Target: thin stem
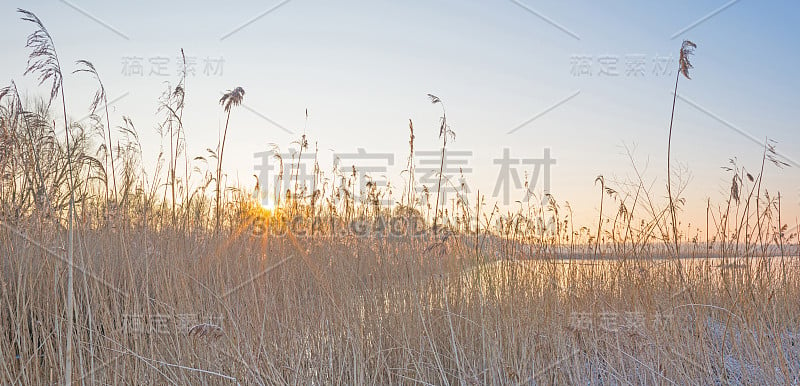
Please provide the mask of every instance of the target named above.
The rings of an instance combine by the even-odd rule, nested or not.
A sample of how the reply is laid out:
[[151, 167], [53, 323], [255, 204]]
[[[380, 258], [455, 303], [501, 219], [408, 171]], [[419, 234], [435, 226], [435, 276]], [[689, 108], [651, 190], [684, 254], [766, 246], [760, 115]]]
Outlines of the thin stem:
[[215, 226], [215, 232], [218, 232], [220, 223], [220, 219], [221, 191], [220, 192], [221, 184], [221, 179], [222, 163], [226, 138], [230, 115], [230, 110], [228, 110], [224, 132], [222, 141], [218, 156], [217, 180], [216, 183], [216, 203]]
[[[72, 385], [72, 362], [73, 348], [74, 320], [74, 276], [73, 272], [74, 262], [74, 220], [75, 204], [74, 193], [75, 187], [74, 182], [69, 135], [69, 125], [67, 119], [65, 98], [62, 81], [60, 86], [61, 90], [63, 114], [64, 120], [67, 151], [67, 158], [70, 187], [70, 195], [68, 217], [68, 236], [67, 245], [68, 267], [67, 290], [67, 335], [65, 371], [65, 384]], [[60, 63], [56, 65], [60, 70]]]
[[110, 128], [110, 121], [108, 109], [108, 104], [107, 97], [104, 91], [103, 95], [104, 101], [104, 107], [106, 115], [106, 125], [108, 137], [109, 147], [109, 156], [111, 160], [111, 168], [113, 184], [113, 189], [115, 198], [115, 202], [119, 203], [118, 202], [118, 196], [117, 189], [115, 168], [113, 150], [113, 146]]
[[601, 191], [600, 212], [598, 222], [598, 226], [594, 253], [595, 257], [597, 256], [601, 234], [602, 223], [603, 205], [604, 198], [605, 192], [605, 186], [604, 179], [600, 178], [601, 184]]
[[677, 227], [675, 209], [671, 188], [671, 165], [670, 161], [671, 151], [671, 141], [674, 118], [675, 107], [676, 103], [678, 82], [680, 77], [680, 71], [677, 72], [673, 100], [671, 117], [670, 121], [668, 141], [667, 158], [667, 178], [668, 182], [667, 185], [671, 215], [672, 219], [673, 235], [675, 247], [675, 256], [679, 258], [678, 232]]
[[439, 173], [437, 189], [437, 195], [434, 214], [434, 219], [433, 228], [435, 233], [437, 227], [437, 222], [439, 213], [438, 209], [440, 198], [441, 183], [443, 171], [443, 166], [445, 157], [446, 139], [446, 133], [444, 137], [441, 155], [440, 171]]
[[437, 225], [439, 212], [438, 211], [440, 197], [441, 183], [445, 158], [445, 151], [446, 147], [448, 130], [447, 126], [446, 115], [446, 110], [443, 102], [440, 102], [442, 105], [443, 114], [442, 119], [440, 133], [443, 139], [443, 143], [441, 155], [440, 168], [438, 179], [437, 190], [437, 194], [435, 206], [433, 225], [434, 234], [437, 230]]

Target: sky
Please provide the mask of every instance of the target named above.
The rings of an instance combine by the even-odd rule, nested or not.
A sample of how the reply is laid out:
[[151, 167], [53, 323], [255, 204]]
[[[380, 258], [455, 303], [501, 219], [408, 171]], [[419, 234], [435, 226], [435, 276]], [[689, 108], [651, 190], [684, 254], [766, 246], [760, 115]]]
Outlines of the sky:
[[[329, 170], [338, 156], [342, 167], [353, 164], [391, 182], [399, 200], [408, 153], [408, 121], [413, 120], [418, 151], [417, 174], [425, 185], [436, 188], [430, 170], [439, 167], [434, 152], [441, 150], [438, 125], [442, 106], [429, 103], [428, 92], [443, 99], [448, 123], [457, 136], [448, 145], [453, 170], [463, 169], [473, 202], [477, 191], [503, 208], [516, 208], [525, 197], [523, 178], [536, 176], [533, 190], [540, 195], [545, 187], [562, 204], [569, 202], [578, 225], [595, 223], [599, 208], [598, 174], [614, 189], [635, 193], [624, 185], [640, 172], [654, 199], [665, 202], [667, 141], [680, 46], [685, 38], [697, 43], [690, 80], [680, 77], [672, 137], [672, 161], [687, 184], [681, 223], [705, 224], [706, 205], [722, 206], [729, 194], [731, 174], [723, 169], [731, 158], [755, 176], [759, 172], [766, 137], [776, 141], [776, 149], [792, 167], [765, 166], [763, 187], [773, 195], [782, 194], [782, 216], [792, 228], [800, 215], [800, 136], [796, 114], [800, 109], [800, 44], [800, 3], [789, 1], [710, 0], [663, 2], [613, 1], [606, 2], [513, 0], [345, 1], [285, 0], [221, 2], [195, 1], [191, 5], [152, 1], [112, 2], [93, 0], [45, 1], [5, 1], [0, 9], [1, 73], [32, 97], [45, 94], [46, 87], [23, 75], [28, 53], [24, 42], [34, 25], [19, 20], [16, 7], [36, 13], [53, 36], [65, 74], [73, 71], [75, 60], [86, 59], [95, 64], [109, 95], [112, 127], [121, 125], [123, 116], [131, 117], [142, 137], [146, 165], [152, 167], [161, 147], [156, 111], [159, 95], [177, 82], [181, 47], [192, 64], [186, 86], [185, 127], [190, 157], [206, 155], [205, 148], [215, 148], [226, 116], [218, 101], [222, 92], [241, 85], [246, 92], [243, 105], [232, 110], [224, 162], [229, 177], [248, 187], [255, 184], [254, 174], [271, 179], [257, 153], [269, 151], [274, 143], [287, 155], [303, 132], [318, 151], [322, 167]], [[84, 74], [68, 74], [65, 81], [68, 115], [75, 120], [86, 117], [96, 84]], [[546, 184], [542, 160], [547, 150], [553, 160]], [[360, 149], [366, 156], [354, 160]], [[450, 173], [456, 185], [459, 173]]]

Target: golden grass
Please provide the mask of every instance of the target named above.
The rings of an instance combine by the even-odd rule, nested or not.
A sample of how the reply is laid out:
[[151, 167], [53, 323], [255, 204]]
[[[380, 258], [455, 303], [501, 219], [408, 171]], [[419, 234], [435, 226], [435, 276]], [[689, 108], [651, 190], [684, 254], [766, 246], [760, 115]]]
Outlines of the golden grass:
[[[14, 86], [0, 90], [0, 374], [2, 384], [145, 384], [780, 384], [800, 381], [800, 251], [797, 233], [789, 234], [781, 218], [781, 199], [761, 192], [765, 160], [782, 167], [771, 142], [766, 142], [760, 171], [756, 177], [731, 164], [732, 192], [714, 207], [709, 200], [705, 232], [678, 229], [675, 217], [683, 202], [681, 182], [671, 185], [668, 203], [649, 192], [635, 164], [631, 181], [608, 181], [600, 175], [601, 201], [616, 207], [600, 213], [596, 230], [572, 224], [572, 208], [550, 196], [544, 206], [529, 200], [516, 212], [487, 211], [480, 193], [474, 209], [461, 199], [448, 209], [430, 205], [427, 186], [417, 198], [413, 164], [414, 132], [410, 121], [408, 182], [399, 206], [382, 207], [377, 199], [386, 193], [373, 183], [367, 192], [355, 192], [355, 176], [336, 175], [331, 191], [296, 185], [268, 211], [240, 190], [221, 185], [223, 138], [214, 170], [199, 156], [190, 174], [182, 122], [184, 90], [182, 80], [162, 105], [171, 112], [164, 124], [170, 145], [168, 170], [142, 171], [141, 146], [132, 120], [126, 117], [112, 154], [108, 117], [86, 126], [69, 125], [69, 147], [52, 132], [49, 104], [23, 105]], [[244, 94], [236, 89], [221, 100], [227, 114]], [[42, 28], [33, 42], [53, 44], [34, 14], [23, 14]], [[54, 49], [43, 69], [61, 72]], [[443, 113], [440, 126], [443, 151], [450, 131]], [[183, 178], [177, 179], [177, 161], [182, 154], [186, 164]], [[323, 179], [315, 161], [315, 183]], [[303, 133], [299, 143], [304, 150], [309, 142]], [[60, 84], [50, 94], [51, 101], [61, 91]], [[82, 62], [99, 81], [94, 67]]]
[[[451, 238], [446, 256], [424, 251], [428, 241], [395, 239], [254, 237], [246, 233], [221, 239], [211, 236], [189, 238], [180, 232], [126, 229], [77, 232], [75, 378], [91, 383], [263, 384], [562, 383], [781, 383], [794, 381], [800, 370], [800, 352], [796, 340], [800, 293], [796, 260], [757, 259], [736, 267], [702, 259], [684, 265], [686, 281], [683, 285], [669, 260], [645, 259], [586, 261], [545, 259], [476, 264], [469, 245]], [[2, 315], [7, 335], [1, 341], [4, 383], [43, 384], [63, 380], [64, 315], [64, 263], [8, 228], [2, 234], [3, 258]], [[48, 231], [42, 244], [57, 249], [57, 239], [47, 239]]]

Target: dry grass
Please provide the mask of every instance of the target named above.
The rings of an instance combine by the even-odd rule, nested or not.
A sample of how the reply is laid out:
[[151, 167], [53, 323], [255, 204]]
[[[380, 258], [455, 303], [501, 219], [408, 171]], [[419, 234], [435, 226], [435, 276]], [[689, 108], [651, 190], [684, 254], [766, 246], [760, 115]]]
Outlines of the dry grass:
[[[121, 228], [77, 232], [75, 378], [96, 383], [138, 383], [223, 384], [234, 378], [241, 384], [466, 383], [592, 383], [780, 383], [796, 381], [800, 367], [800, 350], [797, 346], [799, 293], [796, 260], [757, 259], [734, 267], [703, 260], [684, 265], [687, 284], [684, 288], [669, 261], [644, 259], [567, 262], [548, 259], [475, 264], [474, 248], [465, 240], [448, 239], [446, 255], [426, 251], [427, 240], [362, 239], [353, 237], [301, 239], [232, 235], [220, 240], [209, 234], [189, 237], [181, 232]], [[51, 383], [63, 379], [64, 313], [64, 267], [53, 231], [42, 232], [42, 246], [50, 246], [56, 257], [7, 227], [3, 235], [3, 270], [3, 324], [9, 327], [1, 341], [4, 383]], [[487, 245], [480, 258], [497, 247]]]
[[[25, 104], [12, 86], [0, 95], [0, 384], [53, 384], [70, 379], [82, 384], [779, 384], [800, 382], [800, 254], [796, 234], [787, 234], [781, 219], [780, 196], [768, 196], [762, 178], [766, 161], [782, 167], [771, 142], [766, 143], [760, 172], [754, 176], [733, 163], [731, 194], [709, 208], [705, 232], [675, 229], [672, 217], [682, 204], [680, 180], [673, 185], [668, 202], [651, 194], [633, 162], [634, 177], [620, 182], [598, 178], [606, 205], [595, 229], [572, 225], [572, 208], [550, 196], [544, 206], [535, 197], [514, 213], [488, 209], [481, 195], [472, 209], [461, 199], [449, 208], [430, 207], [428, 190], [415, 198], [413, 164], [410, 160], [403, 204], [388, 208], [378, 203], [387, 194], [374, 184], [357, 193], [353, 176], [336, 175], [334, 187], [295, 187], [272, 213], [262, 209], [253, 198], [232, 187], [215, 188], [221, 179], [221, 160], [212, 168], [199, 156], [183, 179], [175, 179], [181, 141], [183, 81], [164, 122], [171, 149], [168, 169], [143, 173], [138, 135], [132, 121], [126, 117], [112, 153], [108, 117], [83, 126], [71, 124], [69, 149], [54, 132], [47, 104]], [[75, 198], [74, 290], [68, 290], [67, 228], [72, 194]], [[440, 123], [445, 147], [448, 129], [444, 117]], [[73, 185], [64, 171], [71, 163], [75, 177]], [[413, 160], [414, 132], [410, 122], [410, 156]], [[678, 238], [683, 260], [673, 258]], [[406, 232], [391, 235], [388, 224]], [[74, 313], [67, 312], [70, 296], [74, 302]], [[68, 339], [75, 349], [69, 356]]]

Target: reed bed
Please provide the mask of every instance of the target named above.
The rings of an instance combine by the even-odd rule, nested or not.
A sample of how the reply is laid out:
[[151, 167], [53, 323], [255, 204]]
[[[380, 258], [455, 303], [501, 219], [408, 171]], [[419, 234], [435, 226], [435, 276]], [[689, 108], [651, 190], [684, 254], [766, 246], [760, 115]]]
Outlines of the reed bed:
[[[426, 188], [418, 195], [413, 164], [415, 136], [423, 135], [410, 123], [408, 179], [400, 200], [391, 207], [380, 203], [389, 193], [372, 183], [360, 192], [353, 175], [332, 175], [333, 186], [323, 185], [323, 173], [315, 161], [315, 187], [298, 184], [296, 175], [280, 176], [295, 183], [292, 190], [276, 193], [277, 207], [267, 210], [259, 205], [259, 195], [237, 186], [226, 186], [221, 162], [228, 126], [217, 149], [197, 158], [186, 154], [183, 120], [184, 78], [162, 97], [165, 120], [161, 129], [169, 154], [160, 156], [157, 171], [143, 171], [138, 131], [128, 116], [113, 131], [107, 114], [84, 125], [66, 122], [66, 138], [52, 125], [51, 104], [59, 94], [66, 105], [54, 43], [39, 19], [23, 10], [24, 19], [36, 23], [33, 63], [46, 63], [43, 81], [57, 80], [45, 101], [23, 101], [12, 82], [0, 95], [0, 384], [19, 384], [783, 384], [800, 382], [800, 250], [797, 236], [781, 216], [781, 197], [767, 194], [764, 167], [783, 167], [772, 142], [766, 141], [759, 174], [732, 163], [730, 195], [709, 207], [704, 231], [678, 228], [684, 183], [676, 175], [670, 180], [668, 200], [649, 190], [632, 161], [633, 178], [621, 182], [597, 178], [606, 209], [592, 228], [572, 224], [572, 208], [549, 195], [544, 205], [534, 198], [514, 212], [489, 207], [479, 193], [474, 207], [459, 199], [449, 207], [438, 205], [442, 182], [451, 183], [441, 172], [436, 194]], [[86, 60], [77, 65], [101, 84], [90, 110], [94, 113], [106, 93], [97, 70]], [[238, 86], [221, 99], [222, 109], [228, 116], [245, 94]], [[439, 134], [443, 151], [452, 135], [443, 111]], [[306, 133], [296, 142], [308, 150]]]

